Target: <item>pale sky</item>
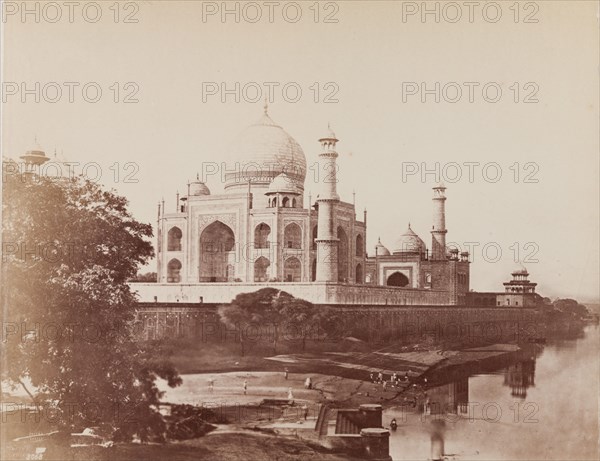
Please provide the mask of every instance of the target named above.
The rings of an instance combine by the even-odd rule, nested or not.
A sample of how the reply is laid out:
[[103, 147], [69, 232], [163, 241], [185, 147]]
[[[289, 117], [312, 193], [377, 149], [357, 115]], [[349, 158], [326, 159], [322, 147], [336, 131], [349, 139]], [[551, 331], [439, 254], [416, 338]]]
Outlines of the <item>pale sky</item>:
[[[3, 155], [15, 158], [33, 147], [35, 137], [50, 156], [55, 148], [72, 162], [98, 162], [102, 167], [101, 183], [128, 197], [137, 220], [155, 223], [157, 202], [164, 196], [168, 210], [175, 210], [175, 191], [186, 192], [186, 182], [202, 170], [202, 163], [226, 159], [229, 141], [262, 114], [263, 99], [253, 102], [252, 84], [237, 103], [233, 95], [203, 95], [203, 89], [212, 82], [233, 89], [255, 81], [266, 96], [265, 82], [277, 83], [268, 113], [302, 145], [309, 166], [318, 160], [318, 141], [330, 122], [339, 139], [339, 194], [350, 203], [355, 189], [358, 215], [368, 208], [367, 240], [370, 253], [379, 236], [388, 248], [410, 224], [430, 247], [434, 174], [422, 181], [419, 173], [403, 179], [403, 169], [440, 166], [447, 189], [447, 242], [478, 242], [472, 255], [471, 288], [499, 291], [513, 268], [516, 248], [542, 295], [594, 300], [599, 298], [599, 108], [598, 78], [599, 68], [598, 3], [591, 1], [562, 1], [512, 2], [498, 2], [502, 16], [492, 23], [499, 10], [479, 2], [469, 22], [469, 7], [458, 1], [462, 17], [453, 23], [457, 10], [446, 2], [428, 2], [429, 9], [439, 8], [440, 16], [409, 14], [423, 2], [363, 1], [320, 2], [316, 22], [314, 2], [279, 2], [270, 23], [268, 4], [257, 2], [263, 17], [252, 24], [257, 8], [239, 2], [240, 21], [232, 14], [221, 19], [220, 12], [203, 18], [203, 12], [221, 8], [221, 2], [159, 1], [121, 3], [116, 23], [114, 2], [98, 2], [103, 16], [94, 24], [95, 9], [85, 1], [76, 6], [70, 23], [68, 7], [57, 1], [62, 17], [52, 24], [58, 10], [46, 2], [28, 2], [32, 12], [39, 3], [39, 23], [33, 13], [21, 18], [21, 2], [4, 2], [3, 33]], [[80, 88], [90, 81], [103, 90], [98, 103], [85, 102]], [[423, 83], [432, 91], [422, 103], [420, 94], [405, 94]], [[217, 175], [206, 182], [214, 194], [223, 188]], [[499, 167], [503, 175], [496, 183], [485, 179], [481, 171], [484, 165], [490, 179]], [[136, 87], [138, 103], [121, 102]], [[308, 174], [305, 189], [316, 194], [317, 186]], [[22, 102], [21, 82], [34, 91]], [[78, 83], [70, 103], [67, 81]], [[472, 183], [466, 162], [477, 162]], [[116, 183], [111, 167], [118, 161], [121, 172]], [[35, 83], [40, 81], [40, 102], [35, 103]], [[440, 82], [440, 102], [435, 102], [435, 82]], [[503, 91], [496, 103], [490, 102], [498, 87]], [[297, 103], [291, 102], [298, 87], [303, 91]], [[129, 172], [138, 183], [123, 182]], [[62, 97], [55, 96], [56, 85], [63, 89]], [[463, 175], [455, 181], [456, 163]], [[291, 22], [299, 10], [303, 16], [295, 23]], [[281, 88], [287, 84], [289, 90], [285, 99]], [[92, 84], [86, 96], [95, 97]], [[496, 247], [503, 253], [496, 262]], [[481, 250], [487, 244], [487, 261]], [[328, 95], [338, 102], [324, 102]], [[117, 86], [119, 103], [114, 101]]]

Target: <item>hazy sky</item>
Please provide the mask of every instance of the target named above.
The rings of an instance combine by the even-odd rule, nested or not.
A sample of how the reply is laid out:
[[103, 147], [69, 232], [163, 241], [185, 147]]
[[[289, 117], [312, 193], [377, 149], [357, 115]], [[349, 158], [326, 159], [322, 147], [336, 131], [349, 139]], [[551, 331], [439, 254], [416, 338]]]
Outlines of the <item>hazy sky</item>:
[[[447, 188], [447, 239], [466, 249], [466, 241], [479, 243], [472, 254], [471, 287], [480, 290], [499, 290], [513, 268], [516, 250], [543, 295], [596, 299], [599, 295], [599, 253], [598, 6], [592, 1], [484, 2], [477, 2], [472, 11], [462, 2], [427, 2], [433, 13], [421, 16], [422, 2], [361, 1], [277, 3], [270, 23], [268, 3], [226, 3], [229, 9], [240, 13], [221, 16], [222, 2], [166, 1], [77, 3], [71, 12], [65, 3], [29, 2], [31, 13], [22, 17], [22, 2], [3, 2], [3, 155], [15, 158], [34, 145], [34, 136], [49, 155], [55, 148], [69, 160], [83, 164], [96, 161], [102, 168], [101, 182], [127, 196], [138, 220], [155, 223], [157, 202], [164, 196], [169, 211], [175, 209], [175, 191], [186, 192], [186, 182], [202, 170], [202, 162], [223, 161], [232, 138], [262, 115], [262, 97], [256, 97], [256, 87], [266, 96], [269, 82], [276, 84], [268, 113], [302, 145], [309, 165], [317, 161], [319, 139], [330, 122], [339, 139], [339, 193], [349, 202], [355, 189], [358, 214], [368, 208], [368, 244], [371, 254], [378, 235], [389, 248], [411, 221], [412, 228], [430, 245], [433, 174], [402, 176], [407, 170], [439, 167]], [[206, 90], [224, 83], [233, 93], [209, 95]], [[206, 182], [214, 194], [223, 189], [218, 175]], [[310, 171], [304, 188], [317, 192]], [[91, 102], [98, 87], [103, 91], [97, 103]], [[472, 183], [467, 162], [474, 162]], [[138, 183], [124, 182], [128, 172]], [[128, 95], [139, 102], [123, 103]], [[69, 84], [73, 90], [73, 102], [69, 102]], [[32, 93], [24, 95], [22, 82]], [[92, 166], [87, 175], [97, 176]]]

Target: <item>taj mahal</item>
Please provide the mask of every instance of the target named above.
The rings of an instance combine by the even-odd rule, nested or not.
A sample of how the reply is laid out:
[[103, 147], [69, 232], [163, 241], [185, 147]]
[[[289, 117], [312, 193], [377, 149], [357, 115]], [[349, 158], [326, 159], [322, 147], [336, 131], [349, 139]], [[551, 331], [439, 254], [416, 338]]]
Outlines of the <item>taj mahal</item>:
[[[535, 307], [541, 299], [525, 267], [518, 263], [503, 291], [477, 292], [470, 289], [470, 269], [469, 254], [447, 245], [445, 217], [446, 187], [439, 183], [432, 188], [432, 214], [430, 246], [412, 230], [410, 223], [389, 247], [379, 240], [371, 252], [367, 250], [367, 211], [358, 219], [354, 203], [344, 201], [338, 193], [337, 136], [330, 127], [320, 136], [312, 160], [316, 160], [322, 173], [318, 178], [318, 195], [305, 195], [307, 159], [300, 144], [270, 117], [266, 104], [262, 116], [238, 135], [229, 147], [234, 167], [223, 170], [224, 193], [213, 194], [199, 176], [187, 184], [187, 194], [176, 194], [176, 206], [168, 210], [163, 199], [158, 205], [156, 228], [156, 282], [129, 282], [131, 289], [137, 293], [140, 305], [159, 304], [165, 306], [229, 303], [236, 295], [268, 287], [275, 287], [313, 303], [344, 306], [438, 306]], [[21, 172], [25, 175], [38, 175], [44, 166], [70, 171], [69, 163], [58, 157], [49, 158], [40, 146], [20, 156], [21, 164], [9, 159], [2, 159], [5, 171]]]
[[312, 302], [337, 304], [462, 305], [469, 290], [469, 254], [446, 248], [445, 203], [445, 188], [442, 183], [433, 188], [433, 215], [430, 248], [409, 226], [396, 240], [389, 248], [379, 241], [371, 253], [366, 249], [367, 211], [357, 217], [354, 204], [343, 200], [337, 193], [337, 135], [329, 128], [318, 140], [318, 151], [315, 155], [324, 174], [319, 180], [319, 193], [315, 198], [304, 195], [308, 161], [300, 144], [270, 117], [266, 104], [262, 116], [239, 135], [231, 145], [230, 152], [238, 166], [224, 173], [224, 193], [212, 195], [208, 186], [198, 177], [187, 185], [187, 194], [177, 195], [177, 207], [169, 211], [163, 202], [158, 205], [157, 228], [157, 283], [132, 283], [143, 302], [229, 302], [237, 293], [253, 291], [265, 286], [285, 286], [284, 290]]

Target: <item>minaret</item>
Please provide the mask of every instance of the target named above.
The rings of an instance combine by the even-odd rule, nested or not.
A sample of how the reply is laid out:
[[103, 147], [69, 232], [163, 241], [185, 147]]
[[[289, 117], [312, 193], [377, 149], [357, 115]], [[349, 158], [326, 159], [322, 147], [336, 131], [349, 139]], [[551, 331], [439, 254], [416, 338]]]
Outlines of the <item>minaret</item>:
[[316, 241], [317, 245], [317, 255], [316, 282], [338, 282], [338, 241], [335, 229], [334, 211], [336, 203], [340, 201], [337, 192], [337, 160], [336, 144], [338, 140], [328, 125], [328, 136], [319, 139], [322, 150], [320, 156], [320, 170], [323, 174], [320, 193], [317, 199], [318, 205], [318, 233]]
[[445, 224], [445, 204], [446, 198], [445, 193], [446, 187], [441, 183], [433, 188], [434, 193], [433, 198], [433, 224], [431, 233], [432, 235], [432, 260], [446, 260], [446, 236], [447, 230]]

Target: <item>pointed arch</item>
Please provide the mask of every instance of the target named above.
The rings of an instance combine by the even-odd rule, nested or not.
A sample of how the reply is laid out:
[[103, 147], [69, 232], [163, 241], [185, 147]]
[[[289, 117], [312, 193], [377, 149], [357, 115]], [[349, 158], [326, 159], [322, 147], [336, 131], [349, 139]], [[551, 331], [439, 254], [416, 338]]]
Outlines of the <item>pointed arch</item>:
[[289, 248], [300, 249], [302, 246], [302, 231], [299, 225], [295, 223], [290, 223], [285, 227], [284, 234], [284, 244], [285, 248]]
[[261, 249], [269, 248], [269, 237], [271, 232], [271, 228], [267, 224], [263, 222], [256, 226], [254, 233], [254, 248]]
[[295, 257], [290, 257], [285, 260], [284, 265], [284, 282], [301, 282], [301, 264], [299, 259]]
[[358, 284], [362, 284], [364, 283], [363, 276], [363, 272], [362, 265], [358, 263], [355, 269], [355, 282]]
[[181, 279], [180, 273], [182, 266], [181, 262], [177, 259], [173, 258], [175, 259], [170, 260], [167, 266], [167, 283], [180, 283]]
[[292, 208], [296, 208], [297, 206], [297, 202], [296, 198], [293, 198], [292, 201], [292, 205], [291, 203]]
[[175, 226], [168, 231], [167, 240], [167, 251], [181, 251], [182, 232], [180, 228]]
[[408, 285], [409, 281], [408, 277], [402, 273], [397, 271], [392, 274], [387, 278], [386, 285], [389, 286], [404, 287]]
[[288, 197], [284, 197], [282, 201], [282, 207], [286, 208], [289, 207], [290, 203], [290, 201]]
[[262, 256], [255, 260], [254, 267], [254, 282], [264, 282], [268, 281], [268, 270], [270, 265], [270, 261], [265, 257]]
[[235, 259], [235, 237], [232, 229], [220, 221], [215, 221], [204, 229], [200, 236], [200, 254], [199, 269], [200, 267], [199, 281], [204, 282], [219, 282], [232, 281], [234, 277], [235, 267], [233, 263]]
[[362, 235], [358, 234], [356, 237], [356, 247], [355, 252], [356, 256], [361, 257], [363, 256], [364, 250], [364, 240]]
[[346, 232], [340, 225], [337, 230], [338, 246], [338, 280], [341, 282], [347, 282], [349, 277], [348, 271], [349, 259], [349, 251], [348, 238]]

